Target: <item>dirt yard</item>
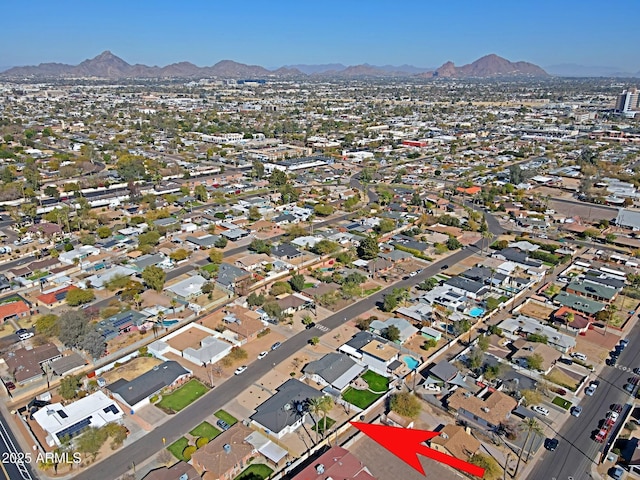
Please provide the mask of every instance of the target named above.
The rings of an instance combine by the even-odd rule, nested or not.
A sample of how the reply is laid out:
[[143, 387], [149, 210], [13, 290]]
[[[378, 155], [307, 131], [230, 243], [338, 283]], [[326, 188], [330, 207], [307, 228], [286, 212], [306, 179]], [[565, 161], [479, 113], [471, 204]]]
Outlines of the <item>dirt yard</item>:
[[153, 367], [162, 363], [162, 361], [156, 358], [150, 357], [138, 357], [116, 368], [101, 375], [109, 384], [121, 378], [130, 381], [152, 369]]
[[553, 308], [541, 305], [536, 302], [526, 302], [518, 311], [518, 313], [527, 316], [535, 318], [542, 320], [548, 320], [553, 312], [555, 312]]
[[196, 327], [191, 327], [186, 331], [174, 337], [167, 341], [169, 345], [179, 351], [183, 351], [188, 348], [199, 348], [201, 340], [211, 335], [209, 333]]

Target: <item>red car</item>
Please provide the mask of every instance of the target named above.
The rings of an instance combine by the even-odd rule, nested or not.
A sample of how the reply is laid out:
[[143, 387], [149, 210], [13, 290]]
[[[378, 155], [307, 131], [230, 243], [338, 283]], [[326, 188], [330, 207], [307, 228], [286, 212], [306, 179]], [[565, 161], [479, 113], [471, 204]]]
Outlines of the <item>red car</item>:
[[9, 381], [10, 382], [5, 382], [6, 389], [10, 391], [15, 389], [16, 387], [14, 383]]

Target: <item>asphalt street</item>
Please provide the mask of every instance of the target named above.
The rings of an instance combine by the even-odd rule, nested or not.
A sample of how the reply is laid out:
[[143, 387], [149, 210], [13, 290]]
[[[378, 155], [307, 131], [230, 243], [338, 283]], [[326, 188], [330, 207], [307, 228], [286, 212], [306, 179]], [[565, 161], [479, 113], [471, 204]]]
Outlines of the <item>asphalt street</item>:
[[[140, 439], [111, 455], [108, 461], [102, 461], [74, 477], [79, 480], [111, 480], [151, 457], [163, 447], [162, 438], [166, 439], [167, 445], [178, 439], [182, 434], [206, 420], [211, 421], [213, 413], [241, 394], [248, 386], [257, 382], [273, 368], [275, 364], [280, 364], [307, 344], [312, 337], [325, 333], [326, 328], [333, 330], [347, 321], [360, 315], [383, 302], [384, 296], [394, 288], [411, 287], [440, 272], [443, 265], [453, 265], [476, 253], [482, 242], [478, 242], [475, 247], [459, 250], [441, 261], [424, 268], [420, 274], [400, 281], [340, 311], [318, 323], [325, 328], [321, 331], [316, 327], [300, 332], [283, 343], [280, 348], [270, 353], [266, 361], [253, 361], [244, 373], [230, 378], [221, 385], [213, 389], [197, 401], [178, 413]], [[496, 235], [503, 230], [491, 215], [486, 215], [490, 230]]]
[[[593, 439], [593, 432], [598, 429], [598, 422], [604, 418], [611, 405], [615, 403], [623, 404], [630, 400], [630, 395], [622, 389], [628, 378], [633, 376], [632, 369], [640, 366], [640, 329], [635, 328], [628, 337], [630, 343], [620, 356], [617, 367], [605, 366], [598, 376], [600, 383], [593, 397], [585, 396], [580, 405], [584, 408], [579, 418], [568, 415], [568, 419], [556, 434], [548, 427], [544, 429], [547, 436], [557, 438], [560, 443], [554, 452], [545, 452], [527, 477], [534, 480], [541, 479], [557, 480], [584, 479], [592, 478], [591, 470], [599, 460], [599, 454], [604, 444], [596, 443]], [[592, 376], [592, 380], [597, 379]]]
[[[4, 417], [0, 416], [0, 479], [13, 480], [30, 480], [38, 477], [33, 474], [29, 460], [25, 455], [32, 455], [31, 453], [27, 454], [23, 453], [18, 444]], [[36, 458], [31, 458], [31, 462], [35, 462]]]

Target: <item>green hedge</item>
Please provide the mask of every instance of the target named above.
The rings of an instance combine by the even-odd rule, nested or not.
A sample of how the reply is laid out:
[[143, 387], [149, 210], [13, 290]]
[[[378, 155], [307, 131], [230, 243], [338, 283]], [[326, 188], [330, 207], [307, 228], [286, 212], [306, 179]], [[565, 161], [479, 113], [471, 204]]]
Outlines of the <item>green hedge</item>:
[[433, 258], [430, 257], [426, 255], [422, 252], [416, 249], [405, 247], [401, 245], [394, 245], [394, 248], [400, 251], [403, 251], [412, 255], [417, 258], [419, 258], [428, 261], [433, 261]]

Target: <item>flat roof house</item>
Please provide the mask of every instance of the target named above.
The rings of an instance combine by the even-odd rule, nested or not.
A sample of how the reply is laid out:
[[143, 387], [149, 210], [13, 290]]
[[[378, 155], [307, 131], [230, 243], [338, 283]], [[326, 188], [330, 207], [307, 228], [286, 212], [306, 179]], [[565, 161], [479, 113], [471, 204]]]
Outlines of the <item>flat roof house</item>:
[[49, 447], [60, 446], [65, 437], [72, 438], [80, 434], [89, 427], [99, 428], [109, 423], [116, 422], [121, 423], [124, 414], [115, 401], [111, 399], [102, 391], [98, 391], [74, 402], [64, 406], [60, 403], [56, 403], [45, 406], [33, 414], [33, 418], [47, 434], [46, 440]]
[[375, 478], [363, 463], [359, 459], [344, 448], [339, 446], [334, 446], [319, 457], [298, 474], [291, 478], [294, 480], [325, 480], [329, 479], [340, 480], [375, 480]]
[[323, 397], [321, 392], [296, 379], [291, 378], [277, 388], [277, 392], [256, 408], [256, 413], [250, 416], [251, 421], [259, 427], [267, 430], [278, 438], [282, 438], [286, 434], [293, 432], [303, 424], [307, 414], [305, 405], [310, 399]]

